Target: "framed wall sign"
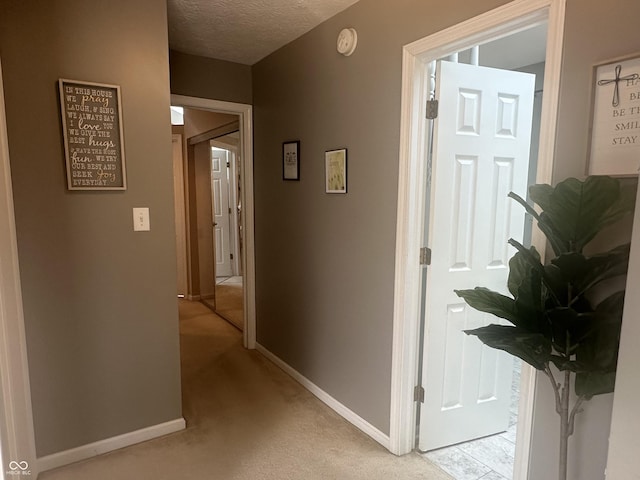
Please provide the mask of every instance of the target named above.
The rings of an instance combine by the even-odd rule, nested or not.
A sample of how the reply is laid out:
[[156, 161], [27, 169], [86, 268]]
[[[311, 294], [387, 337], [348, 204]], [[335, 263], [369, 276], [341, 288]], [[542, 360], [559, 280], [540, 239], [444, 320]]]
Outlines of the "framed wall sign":
[[325, 152], [325, 192], [343, 194], [347, 193], [347, 149], [329, 150]]
[[298, 181], [300, 178], [299, 154], [300, 155], [300, 141], [290, 141], [288, 142], [283, 142], [282, 148], [283, 176], [283, 180], [291, 180]]
[[66, 160], [67, 186], [69, 190], [126, 190], [126, 175], [123, 137], [120, 86], [70, 80], [60, 79], [59, 84], [62, 123]]
[[637, 175], [640, 165], [640, 57], [600, 65], [595, 68], [593, 117], [590, 156], [588, 174], [593, 175]]

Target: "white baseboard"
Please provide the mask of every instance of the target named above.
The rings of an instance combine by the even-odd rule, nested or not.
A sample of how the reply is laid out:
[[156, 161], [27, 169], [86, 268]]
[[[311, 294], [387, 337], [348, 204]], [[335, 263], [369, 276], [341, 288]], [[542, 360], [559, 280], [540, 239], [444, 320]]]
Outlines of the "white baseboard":
[[186, 423], [183, 417], [175, 420], [145, 428], [96, 442], [68, 450], [45, 456], [37, 459], [38, 471], [42, 472], [90, 458], [96, 456], [122, 448], [159, 437], [182, 430], [186, 428]]
[[390, 450], [390, 440], [389, 436], [385, 434], [358, 415], [313, 383], [264, 347], [256, 342], [256, 350], [263, 355], [308, 390], [315, 396], [333, 410], [364, 433], [387, 449]]

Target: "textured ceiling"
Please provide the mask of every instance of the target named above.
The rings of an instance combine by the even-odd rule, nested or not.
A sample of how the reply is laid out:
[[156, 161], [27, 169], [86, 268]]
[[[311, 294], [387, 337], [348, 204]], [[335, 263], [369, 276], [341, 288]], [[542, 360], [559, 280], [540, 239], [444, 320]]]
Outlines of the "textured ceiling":
[[357, 2], [357, 0], [168, 0], [169, 40], [171, 49], [186, 53], [251, 65], [310, 30], [324, 21]]

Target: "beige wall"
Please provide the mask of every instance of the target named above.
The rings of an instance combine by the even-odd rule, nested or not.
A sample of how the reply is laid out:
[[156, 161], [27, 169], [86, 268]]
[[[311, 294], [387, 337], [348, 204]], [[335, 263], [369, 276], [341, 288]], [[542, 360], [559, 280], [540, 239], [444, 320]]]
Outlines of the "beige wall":
[[[30, 2], [7, 0], [0, 6], [0, 33], [32, 389], [39, 456], [52, 453], [179, 417], [180, 413], [174, 244], [165, 2], [153, 0], [104, 4], [96, 1]], [[384, 432], [389, 432], [389, 402], [402, 46], [502, 4], [506, 0], [451, 0], [446, 6], [435, 0], [397, 0], [392, 6], [381, 0], [363, 0], [254, 66], [252, 79], [246, 67], [171, 53], [172, 93], [250, 103], [252, 86], [255, 109], [255, 169], [258, 341], [353, 411]], [[640, 51], [636, 25], [640, 7], [636, 0], [621, 0], [604, 4], [593, 0], [568, 0], [555, 179], [585, 172], [592, 65], [611, 58]], [[118, 84], [122, 86], [129, 189], [125, 192], [66, 192], [56, 84], [59, 77]], [[595, 399], [581, 417], [572, 447], [575, 480], [602, 479], [611, 404], [610, 395]], [[549, 393], [542, 385], [537, 399], [531, 479], [553, 478], [556, 423]], [[324, 195], [323, 151], [338, 147], [349, 148], [349, 194]], [[301, 182], [281, 182], [281, 141], [301, 139]], [[358, 29], [359, 47], [351, 58], [335, 53], [335, 37], [345, 25]], [[150, 206], [152, 231], [145, 235], [131, 232], [132, 206]]]
[[170, 55], [171, 81], [171, 92], [175, 94], [228, 101], [247, 104], [252, 104], [252, 83], [250, 66], [226, 61], [196, 56], [171, 50]]
[[[468, 1], [454, 0], [444, 5], [436, 0], [399, 0], [392, 3], [381, 0], [363, 0], [261, 61], [253, 67], [257, 318], [258, 342], [384, 433], [389, 434], [393, 292], [399, 145], [402, 46], [506, 2], [497, 0]], [[324, 150], [348, 147], [348, 195], [324, 194]], [[301, 140], [300, 182], [282, 182], [281, 151], [283, 140]], [[358, 33], [358, 48], [350, 58], [336, 53], [335, 40], [342, 27], [354, 27]]]
[[[590, 125], [590, 107], [593, 99], [592, 82], [593, 66], [626, 55], [640, 52], [640, 37], [638, 33], [637, 20], [640, 16], [640, 2], [633, 0], [617, 0], [609, 3], [596, 0], [567, 0], [564, 48], [554, 175], [555, 182], [571, 176], [581, 177], [586, 173]], [[603, 479], [606, 461], [613, 395], [597, 396], [586, 405], [584, 411], [578, 418], [577, 433], [571, 440], [571, 469], [576, 480]], [[555, 458], [558, 440], [554, 428], [557, 421], [555, 413], [547, 402], [552, 394], [547, 379], [541, 377], [536, 399], [537, 405], [534, 431], [531, 479], [550, 478], [555, 472], [555, 464], [547, 459]], [[629, 241], [628, 230], [617, 239], [610, 239], [610, 243], [623, 243]], [[617, 480], [629, 477], [611, 477]]]
[[205, 141], [195, 145], [193, 149], [194, 157], [193, 166], [195, 174], [194, 183], [191, 187], [195, 188], [196, 196], [196, 220], [198, 259], [198, 276], [200, 288], [198, 294], [202, 298], [213, 298], [215, 291], [214, 252], [213, 246], [211, 176], [211, 151], [209, 142]]
[[[0, 39], [26, 333], [38, 457], [43, 456], [179, 418], [181, 413], [174, 216], [172, 189], [171, 135], [169, 116], [169, 77], [167, 47], [166, 6], [164, 0], [116, 1], [78, 0], [24, 2], [9, 0], [0, 5]], [[121, 85], [128, 190], [118, 192], [67, 192], [57, 87], [59, 77]], [[132, 207], [149, 206], [151, 232], [132, 232]]]
[[[617, 377], [614, 397], [607, 468], [608, 480], [640, 480], [640, 472], [638, 466], [638, 432], [640, 432], [640, 416], [638, 412], [638, 400], [640, 396], [640, 376], [637, 372], [637, 367], [640, 363], [640, 349], [636, 348], [640, 336], [640, 323], [637, 318], [637, 313], [640, 309], [640, 296], [627, 293], [625, 301], [625, 312], [623, 320]], [[627, 288], [630, 293], [636, 289], [640, 279], [640, 196], [637, 197], [633, 232], [633, 239]]]
[[187, 140], [193, 137], [206, 132], [234, 122], [238, 122], [238, 116], [236, 115], [213, 112], [195, 109], [185, 108], [184, 111], [184, 121], [185, 137]]
[[[456, 0], [450, 2], [402, 0], [390, 4], [381, 0], [363, 0], [255, 65], [254, 69], [256, 246], [258, 342], [383, 432], [389, 432], [389, 411], [394, 261], [397, 193], [402, 46], [507, 2], [483, 0], [472, 2]], [[600, 2], [593, 0], [568, 0], [557, 148], [554, 180], [584, 175], [588, 142], [592, 66], [607, 59], [640, 51], [640, 36], [636, 35], [640, 3], [633, 1]], [[578, 432], [572, 441], [573, 478], [582, 480], [603, 479], [611, 404], [611, 395], [594, 398], [579, 419]], [[536, 404], [531, 480], [554, 477], [556, 470], [557, 419], [548, 387], [541, 383]], [[349, 193], [345, 196], [324, 194], [323, 151], [338, 147], [349, 148]], [[301, 140], [301, 182], [281, 181], [281, 141]], [[344, 58], [335, 52], [335, 37], [346, 26], [357, 29], [359, 45], [352, 57]]]

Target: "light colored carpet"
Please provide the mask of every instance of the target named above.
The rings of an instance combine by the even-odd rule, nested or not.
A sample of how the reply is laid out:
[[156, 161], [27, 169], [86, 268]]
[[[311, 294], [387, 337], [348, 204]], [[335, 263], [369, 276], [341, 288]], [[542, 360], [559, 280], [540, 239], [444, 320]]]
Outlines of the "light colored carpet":
[[417, 454], [396, 457], [337, 415], [277, 367], [256, 352], [243, 349], [239, 332], [200, 303], [180, 301], [180, 314], [184, 415], [188, 425], [186, 430], [42, 474], [40, 480], [210, 480], [446, 480], [452, 478]]
[[236, 283], [225, 283], [227, 282], [216, 285], [216, 300], [215, 311], [221, 316], [241, 330], [243, 330], [243, 285]]

